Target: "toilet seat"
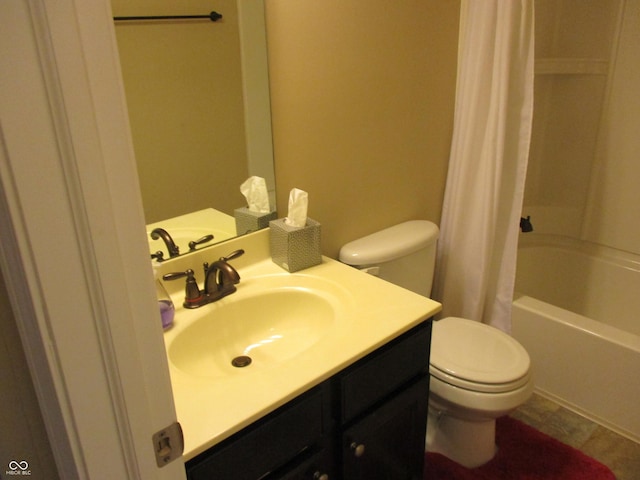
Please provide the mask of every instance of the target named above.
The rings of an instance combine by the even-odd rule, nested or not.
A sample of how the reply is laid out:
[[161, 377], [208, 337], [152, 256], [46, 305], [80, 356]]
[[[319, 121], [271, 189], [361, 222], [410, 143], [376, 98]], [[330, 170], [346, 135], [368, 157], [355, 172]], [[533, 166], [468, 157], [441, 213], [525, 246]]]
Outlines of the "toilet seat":
[[454, 386], [474, 392], [485, 393], [503, 393], [515, 390], [527, 384], [530, 380], [530, 375], [528, 374], [513, 382], [498, 384], [482, 383], [465, 380], [448, 374], [430, 365], [429, 370], [430, 375]]
[[429, 370], [431, 375], [449, 384], [471, 391], [490, 393], [507, 392], [521, 387], [530, 381], [530, 358], [525, 349], [514, 339], [498, 329], [478, 322], [456, 317], [450, 317], [433, 322], [431, 357]]

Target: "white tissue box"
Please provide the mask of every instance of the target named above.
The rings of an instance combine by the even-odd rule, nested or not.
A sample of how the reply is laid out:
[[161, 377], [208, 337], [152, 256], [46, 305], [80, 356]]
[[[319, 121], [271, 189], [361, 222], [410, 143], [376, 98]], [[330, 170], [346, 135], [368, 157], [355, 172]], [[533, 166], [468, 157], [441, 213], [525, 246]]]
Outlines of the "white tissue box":
[[270, 221], [276, 219], [277, 215], [275, 211], [263, 213], [252, 211], [247, 207], [243, 207], [234, 210], [234, 215], [237, 235], [241, 235], [262, 229], [268, 227]]
[[269, 222], [270, 232], [270, 248], [272, 260], [278, 265], [291, 273], [300, 270], [322, 263], [320, 246], [321, 232], [321, 227], [320, 223], [307, 217], [306, 227], [293, 227], [285, 224], [283, 219], [273, 220]]

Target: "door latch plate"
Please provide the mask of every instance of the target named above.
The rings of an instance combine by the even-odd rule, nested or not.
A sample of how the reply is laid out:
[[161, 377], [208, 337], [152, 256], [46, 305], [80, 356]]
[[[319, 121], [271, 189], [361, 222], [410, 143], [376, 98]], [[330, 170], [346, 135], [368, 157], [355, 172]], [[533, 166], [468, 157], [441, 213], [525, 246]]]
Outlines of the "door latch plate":
[[158, 467], [163, 467], [183, 454], [184, 448], [184, 440], [181, 425], [177, 422], [174, 423], [156, 433], [152, 437], [152, 439]]

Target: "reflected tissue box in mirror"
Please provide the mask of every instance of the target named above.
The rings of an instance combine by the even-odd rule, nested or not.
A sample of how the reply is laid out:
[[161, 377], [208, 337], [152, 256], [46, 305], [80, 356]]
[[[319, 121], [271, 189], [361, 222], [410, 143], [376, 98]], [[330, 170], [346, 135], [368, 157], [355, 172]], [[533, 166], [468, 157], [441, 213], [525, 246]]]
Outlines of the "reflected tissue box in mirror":
[[278, 265], [290, 272], [295, 272], [318, 264], [322, 262], [320, 246], [321, 228], [320, 223], [307, 217], [306, 227], [293, 227], [285, 224], [284, 219], [273, 220], [269, 222], [270, 232], [270, 248], [272, 260]]
[[270, 221], [276, 219], [277, 213], [275, 211], [264, 213], [253, 211], [246, 207], [234, 209], [234, 215], [236, 226], [236, 231], [238, 235], [242, 235], [268, 227]]

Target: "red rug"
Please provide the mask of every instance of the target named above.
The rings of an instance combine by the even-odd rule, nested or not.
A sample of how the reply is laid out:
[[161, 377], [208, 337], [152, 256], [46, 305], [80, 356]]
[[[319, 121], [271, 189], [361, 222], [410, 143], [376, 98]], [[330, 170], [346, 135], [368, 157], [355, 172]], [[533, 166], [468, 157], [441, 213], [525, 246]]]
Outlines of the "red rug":
[[615, 476], [609, 468], [579, 451], [548, 436], [521, 422], [509, 417], [501, 417], [496, 423], [496, 443], [499, 447], [496, 455], [489, 463], [473, 469], [463, 467], [440, 454], [426, 453], [424, 480], [593, 480], [615, 480]]

